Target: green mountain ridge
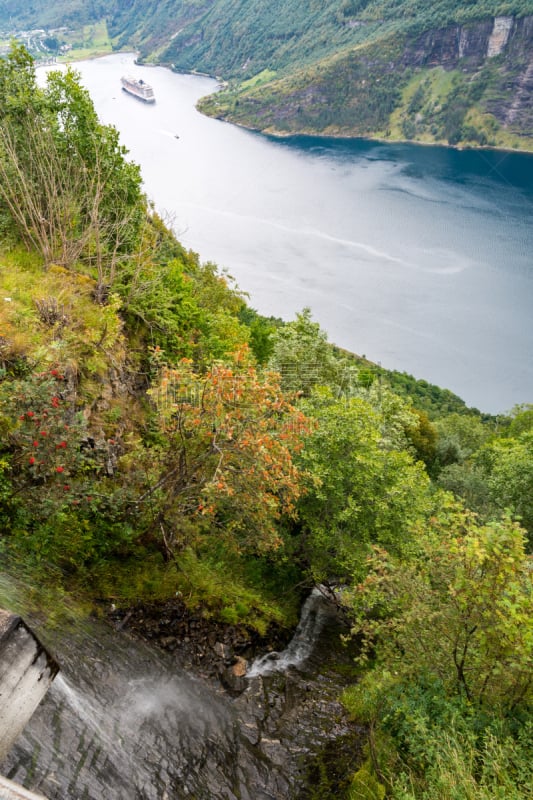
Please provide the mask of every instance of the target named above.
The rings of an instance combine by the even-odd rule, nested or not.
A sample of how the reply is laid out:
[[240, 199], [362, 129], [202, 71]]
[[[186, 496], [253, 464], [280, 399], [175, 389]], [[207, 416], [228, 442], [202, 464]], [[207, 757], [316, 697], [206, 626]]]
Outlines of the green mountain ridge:
[[263, 131], [281, 135], [304, 133], [335, 136], [366, 136], [386, 139], [504, 147], [528, 150], [533, 148], [533, 60], [533, 3], [437, 2], [429, 8], [422, 2], [367, 2], [357, 0], [299, 4], [248, 2], [241, 0], [218, 0], [214, 2], [179, 3], [151, 6], [148, 15], [146, 4], [135, 2], [127, 14], [115, 15], [109, 26], [121, 45], [133, 40], [140, 49], [141, 58], [171, 65], [177, 70], [198, 71], [216, 75], [227, 81], [226, 89], [199, 103], [205, 113]]
[[0, 0], [0, 28], [8, 28], [12, 30], [23, 28], [34, 29], [43, 27], [78, 26], [103, 18], [110, 11], [110, 4], [108, 0], [56, 0], [52, 3], [45, 0], [34, 0], [28, 3], [22, 3], [17, 0]]
[[299, 3], [251, 0], [97, 0], [77, 10], [59, 0], [47, 5], [37, 0], [29, 10], [19, 10], [16, 3], [6, 0], [0, 3], [0, 25], [31, 20], [36, 24], [58, 24], [78, 18], [80, 24], [105, 18], [115, 48], [136, 47], [142, 60], [167, 65], [178, 71], [195, 71], [217, 76], [226, 83], [222, 91], [200, 103], [202, 112], [258, 130], [281, 135], [300, 134], [371, 138], [533, 150], [533, 3], [529, 0], [481, 0], [470, 2], [442, 0], [429, 5], [418, 0], [309, 0]]

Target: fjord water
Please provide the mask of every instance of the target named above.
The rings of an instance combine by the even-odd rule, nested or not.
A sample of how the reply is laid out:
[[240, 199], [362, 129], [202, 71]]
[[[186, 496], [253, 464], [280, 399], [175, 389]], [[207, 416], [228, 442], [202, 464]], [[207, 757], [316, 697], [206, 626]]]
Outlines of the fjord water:
[[[169, 69], [134, 66], [132, 55], [119, 54], [76, 65], [103, 121], [115, 124], [132, 156], [141, 166], [147, 192], [158, 210], [170, 212], [179, 238], [187, 246], [230, 272], [258, 311], [288, 319], [307, 305], [335, 343], [394, 369], [403, 370], [450, 389], [484, 411], [507, 411], [516, 403], [533, 401], [533, 327], [530, 320], [533, 307], [533, 155], [486, 151], [455, 151], [447, 148], [301, 137], [286, 139], [269, 138], [198, 114], [194, 102], [217, 87], [208, 77], [173, 74]], [[157, 102], [152, 108], [120, 91], [120, 77], [127, 72], [143, 78], [154, 87]]]

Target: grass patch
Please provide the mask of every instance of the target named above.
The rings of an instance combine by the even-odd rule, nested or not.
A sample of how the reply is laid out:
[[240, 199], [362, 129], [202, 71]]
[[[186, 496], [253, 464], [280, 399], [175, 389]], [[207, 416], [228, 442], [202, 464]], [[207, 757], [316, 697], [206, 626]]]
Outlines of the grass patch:
[[[391, 114], [386, 138], [394, 140], [416, 139], [418, 141], [431, 143], [444, 141], [444, 137], [435, 130], [431, 131], [431, 124], [434, 116], [445, 102], [460, 75], [458, 71], [447, 71], [440, 67], [427, 70], [418, 70], [403, 89], [401, 101], [398, 107]], [[416, 123], [417, 115], [420, 121]]]
[[112, 600], [118, 605], [126, 607], [141, 602], [153, 602], [164, 601], [173, 596], [178, 596], [192, 610], [201, 609], [205, 617], [213, 617], [226, 623], [251, 627], [264, 636], [272, 623], [287, 627], [295, 625], [298, 618], [300, 598], [296, 591], [284, 592], [278, 575], [268, 583], [258, 583], [260, 568], [256, 565], [254, 575], [250, 570], [250, 564], [245, 561], [240, 562], [215, 552], [199, 554], [190, 549], [185, 549], [174, 562], [164, 562], [159, 554], [147, 552], [128, 561], [117, 562], [111, 569], [109, 564], [100, 565], [91, 571], [90, 581], [92, 593], [97, 585], [99, 594]]
[[64, 37], [65, 43], [71, 45], [72, 49], [64, 55], [59, 57], [58, 61], [67, 63], [73, 61], [78, 61], [112, 52], [112, 43], [108, 31], [106, 20], [102, 20], [96, 23], [85, 25], [80, 30], [65, 32]]
[[241, 84], [241, 88], [245, 89], [255, 87], [267, 83], [275, 78], [277, 74], [276, 71], [271, 70], [267, 68], [249, 79], [245, 81]]
[[90, 277], [53, 265], [45, 271], [39, 258], [20, 247], [8, 252], [0, 252], [0, 332], [4, 365], [25, 358], [44, 369], [53, 363], [60, 363], [89, 378], [104, 375], [113, 361], [123, 353], [122, 323], [118, 316], [118, 302], [111, 301], [107, 306], [96, 305], [92, 296], [95, 283]]

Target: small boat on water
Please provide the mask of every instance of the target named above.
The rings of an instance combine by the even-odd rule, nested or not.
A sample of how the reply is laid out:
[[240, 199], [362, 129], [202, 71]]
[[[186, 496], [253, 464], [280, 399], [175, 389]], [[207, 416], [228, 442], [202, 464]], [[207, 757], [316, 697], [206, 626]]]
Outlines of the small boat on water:
[[155, 103], [155, 97], [153, 88], [142, 79], [138, 79], [128, 76], [122, 76], [121, 81], [123, 90], [147, 103]]

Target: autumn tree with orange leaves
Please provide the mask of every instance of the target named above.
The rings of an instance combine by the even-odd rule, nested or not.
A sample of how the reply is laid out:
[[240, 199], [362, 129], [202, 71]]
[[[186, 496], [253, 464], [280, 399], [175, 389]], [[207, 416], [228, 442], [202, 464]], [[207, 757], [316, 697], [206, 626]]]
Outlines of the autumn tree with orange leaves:
[[206, 373], [198, 374], [190, 360], [185, 359], [175, 368], [162, 366], [157, 383], [149, 392], [157, 413], [157, 419], [163, 445], [150, 488], [139, 499], [154, 509], [152, 528], [162, 539], [167, 557], [173, 557], [194, 538], [217, 534], [231, 548], [239, 552], [265, 553], [279, 548], [281, 541], [278, 524], [282, 515], [291, 515], [301, 492], [300, 474], [293, 462], [293, 454], [301, 448], [303, 438], [312, 424], [281, 392], [279, 374], [272, 372], [260, 373], [253, 364], [247, 348], [243, 348], [226, 363], [215, 363]]

